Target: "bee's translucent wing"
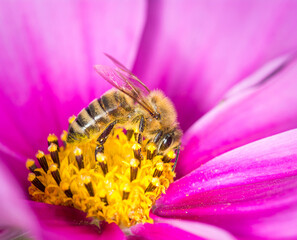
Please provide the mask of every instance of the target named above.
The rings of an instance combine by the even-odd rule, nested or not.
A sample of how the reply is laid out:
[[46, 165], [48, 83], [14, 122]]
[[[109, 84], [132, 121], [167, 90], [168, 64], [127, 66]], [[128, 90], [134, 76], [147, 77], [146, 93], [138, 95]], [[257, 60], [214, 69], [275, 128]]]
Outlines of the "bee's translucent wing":
[[150, 93], [150, 91], [148, 87], [136, 76], [128, 69], [122, 64], [117, 60], [111, 56], [105, 53], [106, 56], [117, 66], [118, 70], [124, 74], [128, 79], [128, 84], [131, 84], [131, 87], [137, 87], [142, 93], [146, 95]]
[[103, 77], [105, 80], [118, 89], [132, 98], [136, 101], [154, 117], [158, 116], [158, 114], [147, 100], [146, 97], [150, 92], [148, 88], [134, 75], [127, 69], [121, 64], [115, 60], [112, 61], [119, 67], [115, 68], [99, 65], [95, 65], [95, 69], [99, 75]]

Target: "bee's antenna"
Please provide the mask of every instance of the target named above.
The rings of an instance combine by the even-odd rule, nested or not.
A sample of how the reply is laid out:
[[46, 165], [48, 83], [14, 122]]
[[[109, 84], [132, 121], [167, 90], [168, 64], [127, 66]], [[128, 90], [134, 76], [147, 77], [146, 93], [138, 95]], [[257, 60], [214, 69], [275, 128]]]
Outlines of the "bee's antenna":
[[177, 148], [176, 155], [176, 157], [172, 171], [176, 171], [175, 170], [177, 163], [180, 152], [180, 149], [181, 145], [179, 144]]

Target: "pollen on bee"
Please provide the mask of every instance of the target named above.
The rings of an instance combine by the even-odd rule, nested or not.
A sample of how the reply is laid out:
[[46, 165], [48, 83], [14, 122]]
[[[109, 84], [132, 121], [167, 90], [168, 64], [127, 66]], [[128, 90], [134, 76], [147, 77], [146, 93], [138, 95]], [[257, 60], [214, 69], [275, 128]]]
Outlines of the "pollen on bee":
[[174, 152], [169, 151], [168, 154], [158, 153], [155, 143], [147, 143], [144, 133], [142, 136], [144, 140], [140, 142], [138, 137], [127, 136], [129, 132], [120, 128], [114, 128], [103, 145], [97, 143], [98, 135], [88, 141], [71, 143], [67, 143], [67, 131], [60, 136], [65, 145], [59, 147], [58, 140], [55, 135], [49, 135], [48, 140], [48, 154], [40, 151], [36, 154], [37, 161], [30, 159], [26, 162], [26, 166], [29, 171], [28, 180], [32, 183], [29, 188], [29, 192], [33, 200], [58, 205], [70, 206], [86, 212], [88, 217], [96, 218], [100, 221], [105, 221], [109, 223], [114, 222], [123, 228], [132, 226], [138, 223], [153, 222], [149, 216], [149, 212], [154, 203], [173, 181], [175, 174], [172, 170], [173, 164], [171, 160], [174, 159]]

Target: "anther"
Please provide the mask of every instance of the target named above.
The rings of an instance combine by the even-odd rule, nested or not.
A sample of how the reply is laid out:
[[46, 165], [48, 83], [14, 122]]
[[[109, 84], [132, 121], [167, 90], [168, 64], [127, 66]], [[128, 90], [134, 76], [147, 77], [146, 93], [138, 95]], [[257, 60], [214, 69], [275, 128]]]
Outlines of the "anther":
[[58, 140], [57, 136], [54, 134], [49, 134], [48, 139], [47, 137], [48, 145], [49, 147], [52, 143], [55, 144], [56, 144], [57, 148], [58, 152], [59, 151], [59, 147]]
[[28, 159], [26, 163], [26, 166], [28, 170], [29, 170], [37, 176], [41, 176], [41, 173], [37, 171], [34, 171], [38, 168], [37, 167], [34, 161], [35, 160], [30, 159]]
[[56, 144], [52, 143], [48, 148], [49, 151], [52, 159], [54, 163], [58, 165], [58, 168], [60, 168], [60, 161], [58, 152], [58, 148]]
[[164, 163], [168, 163], [172, 161], [172, 160], [176, 158], [176, 155], [174, 151], [172, 150], [170, 151], [164, 156], [162, 160]]
[[131, 190], [129, 185], [127, 184], [122, 188], [123, 194], [122, 199], [125, 200], [129, 198], [129, 195]]
[[150, 143], [148, 143], [146, 148], [147, 150], [147, 158], [148, 160], [152, 160], [156, 154], [157, 150], [156, 152], [157, 148], [156, 145], [152, 142]]
[[70, 185], [69, 184], [64, 182], [64, 183], [61, 184], [61, 188], [64, 192], [67, 197], [72, 198], [73, 196], [72, 191], [70, 189]]
[[140, 162], [136, 159], [132, 159], [130, 162], [130, 182], [131, 182], [137, 178], [138, 168]]
[[154, 170], [153, 177], [159, 177], [161, 176], [164, 169], [164, 165], [163, 162], [158, 162], [156, 165], [155, 172]]
[[134, 136], [135, 140], [137, 143], [142, 144], [142, 142], [143, 138], [142, 133], [140, 133], [136, 128], [134, 131]]
[[61, 179], [58, 167], [57, 168], [57, 164], [52, 164], [49, 169], [49, 172], [50, 170], [52, 176], [56, 182], [58, 184], [56, 185], [60, 185]]
[[100, 191], [99, 195], [101, 200], [105, 205], [106, 207], [108, 204], [106, 193], [104, 189]]
[[45, 191], [45, 187], [41, 182], [36, 176], [34, 173], [29, 173], [28, 177], [28, 181], [29, 181], [37, 188], [41, 191], [43, 192]]
[[85, 176], [84, 179], [84, 185], [86, 188], [88, 192], [91, 197], [94, 197], [95, 194], [94, 193], [93, 184], [92, 186], [91, 177], [89, 176]]
[[132, 147], [134, 154], [134, 156], [140, 163], [143, 158], [142, 154], [141, 153], [141, 145], [138, 143], [134, 143]]
[[140, 132], [139, 134], [139, 129], [135, 128], [133, 132], [134, 134], [134, 138], [136, 142], [139, 142], [139, 138]]
[[64, 130], [62, 134], [61, 135], [61, 139], [62, 141], [64, 146], [68, 145], [67, 144], [67, 139], [68, 135], [67, 131]]
[[48, 165], [44, 152], [40, 151], [38, 151], [37, 155], [36, 153], [36, 158], [37, 158], [40, 165], [46, 174], [48, 170]]
[[80, 169], [84, 168], [84, 165], [82, 152], [80, 148], [76, 147], [74, 150], [74, 153], [76, 161], [78, 165], [79, 170]]
[[70, 124], [76, 120], [76, 116], [72, 115], [74, 116], [69, 117], [68, 121], [69, 123]]
[[99, 198], [101, 199], [101, 201], [105, 203], [105, 206], [109, 205], [108, 204], [107, 197], [106, 196], [104, 197]]
[[97, 153], [96, 156], [96, 160], [100, 166], [103, 172], [104, 176], [108, 173], [108, 168], [106, 158], [104, 155], [105, 154], [99, 153]]
[[151, 192], [155, 190], [160, 184], [159, 179], [157, 177], [153, 177], [155, 178], [152, 178], [152, 180], [149, 184], [145, 191], [146, 192]]

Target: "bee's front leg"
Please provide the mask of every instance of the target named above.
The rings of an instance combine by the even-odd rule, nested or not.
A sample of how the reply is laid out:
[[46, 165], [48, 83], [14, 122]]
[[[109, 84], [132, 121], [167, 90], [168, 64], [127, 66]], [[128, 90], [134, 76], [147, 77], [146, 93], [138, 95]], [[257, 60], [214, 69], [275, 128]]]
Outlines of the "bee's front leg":
[[173, 166], [172, 171], [176, 171], [175, 170], [179, 156], [180, 152], [181, 144], [179, 144], [176, 150], [176, 158]]
[[143, 133], [145, 125], [145, 120], [142, 114], [140, 118], [139, 125], [138, 129], [139, 131], [137, 140], [136, 138], [137, 142], [141, 144], [143, 139]]
[[135, 117], [134, 118], [132, 121], [133, 125], [135, 126], [134, 129], [128, 129], [127, 132], [127, 136], [128, 140], [130, 140], [134, 134], [135, 141], [141, 144], [143, 139], [143, 134], [145, 127], [146, 122], [144, 117], [143, 115], [139, 115]]

